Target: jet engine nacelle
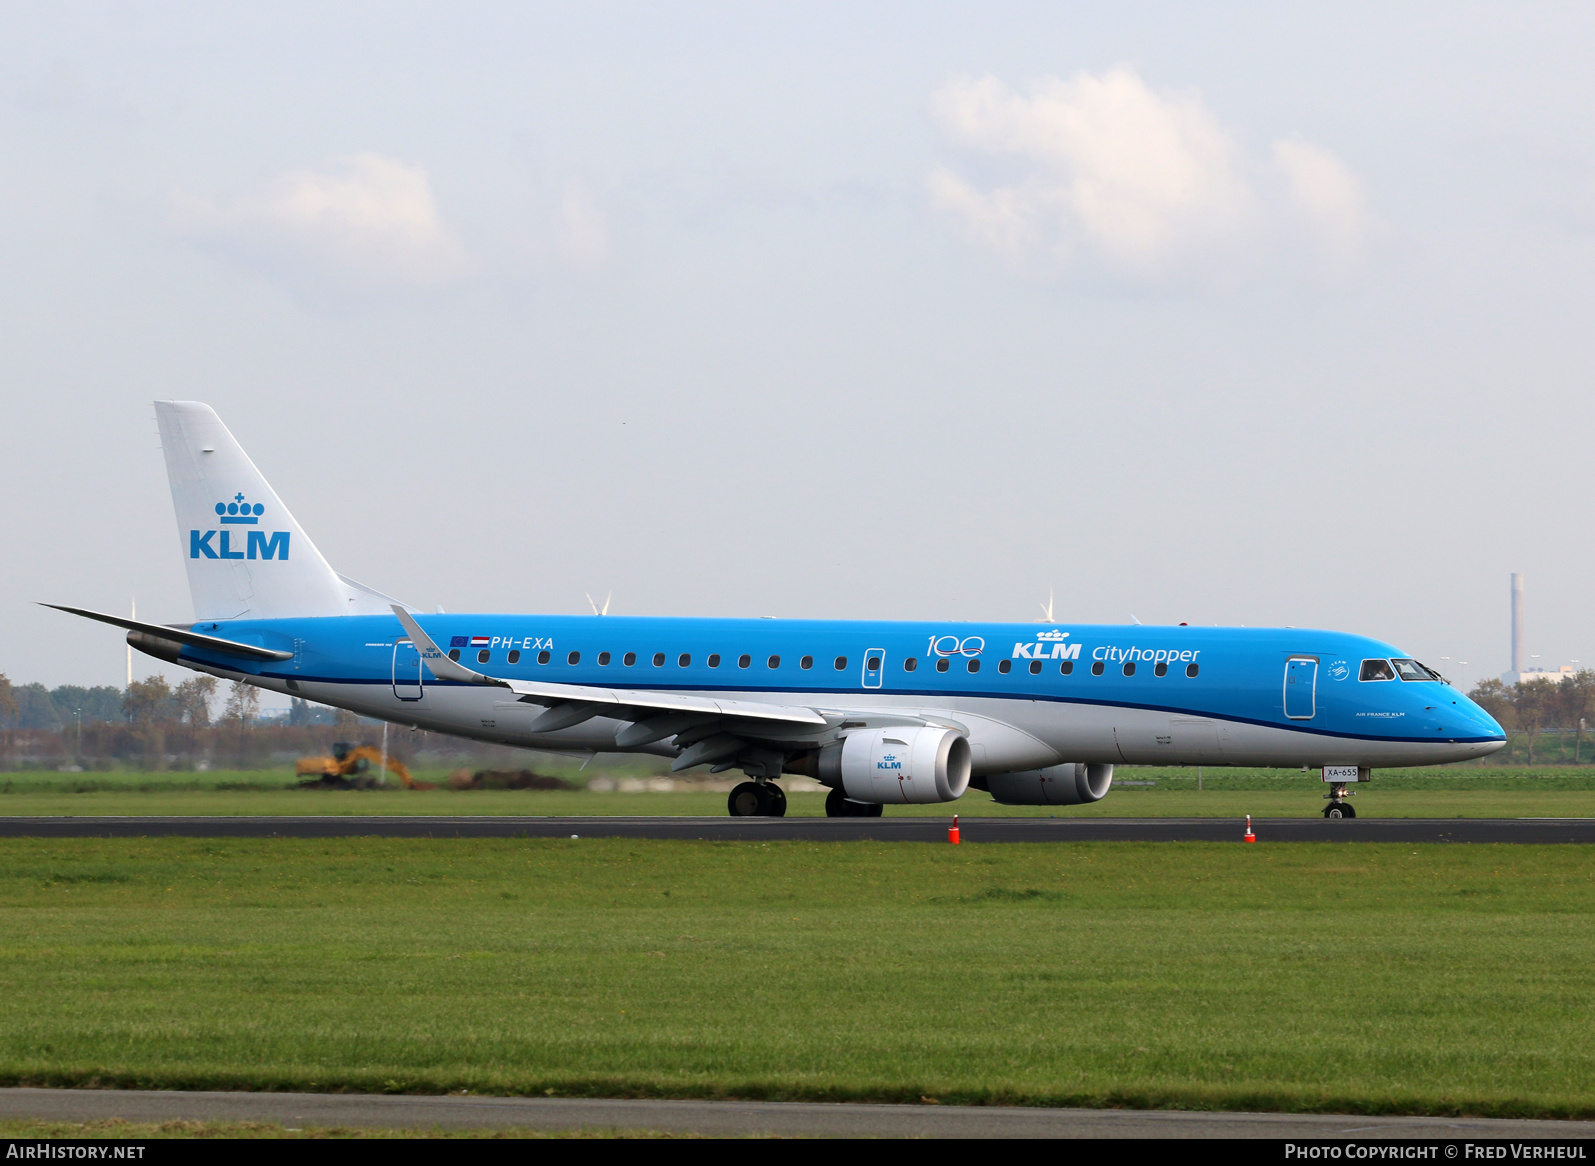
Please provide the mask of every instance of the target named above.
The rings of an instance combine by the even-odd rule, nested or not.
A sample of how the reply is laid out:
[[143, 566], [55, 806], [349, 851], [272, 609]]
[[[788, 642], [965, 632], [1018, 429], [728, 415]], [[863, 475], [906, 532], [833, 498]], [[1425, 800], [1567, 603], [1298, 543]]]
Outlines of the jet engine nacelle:
[[917, 804], [953, 801], [963, 795], [969, 786], [972, 768], [972, 752], [968, 740], [958, 730], [935, 727], [892, 727], [857, 731], [819, 751], [816, 777], [825, 785], [841, 789], [848, 799], [868, 803]]
[[1042, 769], [988, 775], [980, 779], [978, 784], [1000, 803], [1018, 805], [1077, 805], [1097, 802], [1107, 794], [1111, 786], [1114, 769], [1112, 764], [1065, 763]]

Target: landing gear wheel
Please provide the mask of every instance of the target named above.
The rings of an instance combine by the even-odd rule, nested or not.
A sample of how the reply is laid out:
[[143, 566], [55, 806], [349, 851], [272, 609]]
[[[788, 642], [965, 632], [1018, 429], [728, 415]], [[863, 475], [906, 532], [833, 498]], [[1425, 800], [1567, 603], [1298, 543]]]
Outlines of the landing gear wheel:
[[1324, 809], [1323, 814], [1326, 819], [1351, 819], [1357, 817], [1354, 808], [1349, 804], [1341, 802], [1333, 802]]
[[751, 781], [745, 781], [734, 787], [728, 798], [728, 811], [732, 817], [760, 816], [764, 814], [767, 800], [759, 784]]
[[738, 784], [731, 792], [728, 799], [728, 810], [731, 816], [757, 816], [784, 817], [787, 809], [786, 795], [780, 787], [772, 784], [747, 781]]
[[828, 794], [825, 805], [827, 817], [881, 817], [883, 806], [878, 803], [862, 803], [848, 799], [841, 789], [834, 789]]
[[760, 788], [766, 798], [766, 808], [762, 811], [766, 816], [777, 817], [785, 817], [787, 809], [787, 800], [784, 790], [772, 783], [764, 783]]

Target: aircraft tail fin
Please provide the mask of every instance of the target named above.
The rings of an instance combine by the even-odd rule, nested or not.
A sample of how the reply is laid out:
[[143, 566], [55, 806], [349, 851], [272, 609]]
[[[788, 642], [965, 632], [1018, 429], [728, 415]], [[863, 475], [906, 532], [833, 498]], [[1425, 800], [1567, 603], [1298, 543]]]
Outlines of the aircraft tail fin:
[[197, 621], [390, 613], [390, 599], [336, 574], [226, 427], [208, 404], [163, 400], [155, 405], [177, 520], [180, 548], [185, 560]]

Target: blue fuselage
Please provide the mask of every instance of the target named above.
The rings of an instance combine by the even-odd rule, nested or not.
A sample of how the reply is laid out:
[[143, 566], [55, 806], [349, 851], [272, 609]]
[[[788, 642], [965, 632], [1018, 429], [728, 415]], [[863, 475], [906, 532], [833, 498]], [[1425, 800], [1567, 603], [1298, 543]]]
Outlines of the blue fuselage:
[[[1387, 664], [1406, 657], [1389, 643], [1323, 630], [1045, 624], [983, 624], [440, 614], [417, 618], [428, 635], [464, 665], [497, 678], [601, 687], [698, 693], [843, 710], [934, 710], [968, 724], [977, 774], [1063, 762], [1398, 766], [1433, 764], [1481, 757], [1504, 745], [1502, 727], [1461, 692], [1439, 679], [1409, 679]], [[258, 664], [185, 647], [180, 662], [406, 725], [510, 744], [557, 749], [614, 749], [619, 722], [598, 718], [559, 733], [526, 734], [536, 707], [521, 707], [501, 690], [436, 679], [392, 616], [345, 617], [197, 623], [194, 631], [294, 654], [290, 660]]]

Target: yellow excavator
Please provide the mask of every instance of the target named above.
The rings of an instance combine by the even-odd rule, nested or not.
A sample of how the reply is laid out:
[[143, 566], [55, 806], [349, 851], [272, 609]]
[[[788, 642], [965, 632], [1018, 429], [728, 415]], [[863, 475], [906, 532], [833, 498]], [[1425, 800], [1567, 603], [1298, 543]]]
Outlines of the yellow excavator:
[[[367, 745], [354, 746], [341, 741], [333, 746], [333, 756], [303, 757], [296, 763], [296, 776], [309, 779], [300, 784], [330, 786], [340, 788], [364, 788], [376, 783], [375, 779], [363, 776], [374, 767], [380, 771], [383, 763], [382, 753], [378, 748]], [[387, 769], [397, 777], [406, 789], [423, 790], [436, 788], [433, 784], [415, 781], [404, 764], [389, 756], [386, 760]]]

